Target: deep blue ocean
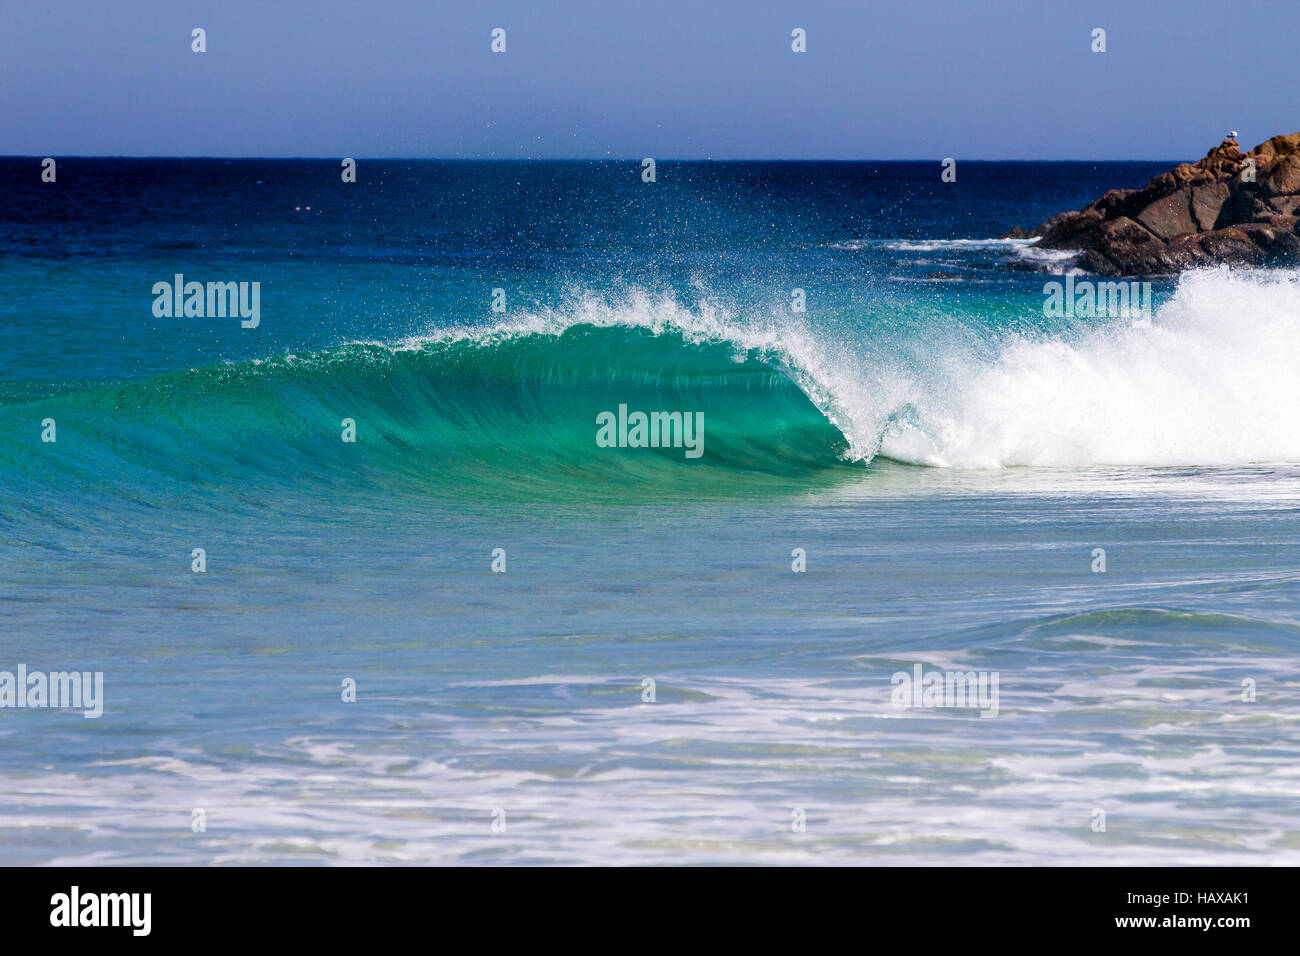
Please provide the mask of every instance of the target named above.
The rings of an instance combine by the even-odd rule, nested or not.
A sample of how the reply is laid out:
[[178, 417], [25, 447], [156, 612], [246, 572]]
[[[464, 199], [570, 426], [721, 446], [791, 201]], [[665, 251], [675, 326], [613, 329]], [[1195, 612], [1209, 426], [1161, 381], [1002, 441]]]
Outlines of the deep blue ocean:
[[[336, 161], [62, 159], [48, 184], [36, 158], [0, 159], [0, 671], [103, 673], [102, 713], [4, 703], [0, 672], [0, 863], [519, 863], [1300, 864], [1300, 275], [1284, 271], [1211, 270], [1153, 281], [1152, 314], [1050, 317], [1044, 284], [1074, 273], [1068, 258], [1001, 235], [1162, 172], [1170, 163], [959, 163], [956, 182], [941, 182], [939, 163], [659, 163], [650, 183], [638, 162], [360, 162], [350, 184]], [[912, 674], [995, 678], [994, 701], [898, 696]], [[635, 412], [700, 420], [697, 457], [665, 417], [660, 447], [637, 447]], [[209, 283], [242, 283], [248, 312], [209, 310]], [[203, 284], [186, 315], [187, 283]]]

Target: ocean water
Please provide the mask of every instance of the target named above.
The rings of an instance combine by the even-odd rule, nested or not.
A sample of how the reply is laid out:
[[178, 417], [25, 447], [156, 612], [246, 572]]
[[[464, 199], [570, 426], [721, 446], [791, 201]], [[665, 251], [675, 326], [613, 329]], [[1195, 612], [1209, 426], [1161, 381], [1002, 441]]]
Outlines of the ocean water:
[[[103, 712], [0, 706], [0, 863], [271, 864], [1300, 864], [1300, 274], [1211, 270], [1153, 282], [1152, 315], [1048, 317], [1040, 266], [1071, 268], [1003, 232], [1144, 181], [1170, 164], [961, 163], [957, 183], [941, 183], [936, 163], [669, 163], [645, 184], [639, 163], [363, 162], [349, 184], [334, 161], [60, 160], [57, 184], [41, 183], [37, 159], [3, 159], [0, 231], [0, 670], [103, 672]], [[703, 414], [702, 450], [600, 446], [597, 419], [620, 409]], [[232, 316], [156, 317], [154, 284], [184, 280], [259, 283], [257, 327]], [[996, 677], [994, 707], [897, 696], [896, 674]]]

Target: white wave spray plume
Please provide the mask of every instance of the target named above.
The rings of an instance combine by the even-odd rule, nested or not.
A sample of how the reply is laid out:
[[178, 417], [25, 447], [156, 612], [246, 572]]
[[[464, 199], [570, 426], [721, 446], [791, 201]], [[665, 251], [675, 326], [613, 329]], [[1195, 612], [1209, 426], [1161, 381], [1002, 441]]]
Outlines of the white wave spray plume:
[[1300, 461], [1300, 273], [1221, 269], [1184, 273], [1173, 296], [1149, 319], [1108, 326], [1074, 340], [1017, 340], [1001, 350], [991, 362], [978, 363], [956, 379], [916, 397], [914, 423], [891, 425], [884, 433], [880, 454], [906, 462], [953, 468], [1045, 467], [1219, 465]]

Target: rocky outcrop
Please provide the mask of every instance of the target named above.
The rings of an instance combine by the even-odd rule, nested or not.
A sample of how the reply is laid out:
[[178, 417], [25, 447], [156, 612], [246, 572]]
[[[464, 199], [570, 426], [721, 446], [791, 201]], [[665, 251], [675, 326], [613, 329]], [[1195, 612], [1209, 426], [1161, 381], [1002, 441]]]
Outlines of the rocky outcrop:
[[1195, 266], [1223, 263], [1243, 265], [1295, 265], [1300, 263], [1300, 133], [1276, 136], [1243, 155], [1235, 139], [1227, 138], [1198, 162], [1182, 164], [1153, 178], [1142, 190], [1113, 189], [1082, 210], [1054, 215], [1032, 231], [1013, 229], [1007, 237], [1040, 236], [1039, 248], [1079, 250], [1077, 266], [1093, 273], [1115, 276], [1170, 274]]

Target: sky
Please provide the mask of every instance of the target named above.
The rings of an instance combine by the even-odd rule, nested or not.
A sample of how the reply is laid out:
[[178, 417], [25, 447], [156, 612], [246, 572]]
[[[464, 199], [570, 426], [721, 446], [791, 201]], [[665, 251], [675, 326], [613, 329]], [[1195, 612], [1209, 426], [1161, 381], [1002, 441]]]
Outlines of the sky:
[[[1279, 133], [1300, 131], [1300, 96], [1292, 76], [1300, 41], [1300, 0], [889, 0], [654, 0], [460, 0], [6, 0], [0, 20], [0, 154], [6, 155], [707, 159], [1193, 159], [1236, 128], [1245, 148]], [[191, 30], [205, 29], [207, 52], [191, 52]], [[506, 30], [506, 52], [491, 52], [491, 31]], [[806, 53], [791, 51], [793, 29], [806, 31]], [[1091, 51], [1095, 28], [1106, 30], [1106, 53]]]

